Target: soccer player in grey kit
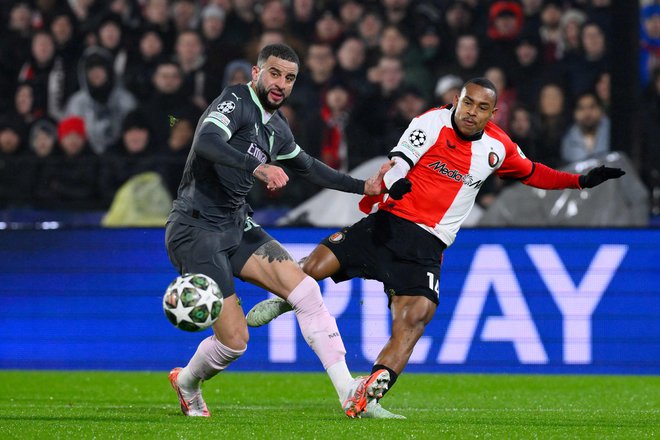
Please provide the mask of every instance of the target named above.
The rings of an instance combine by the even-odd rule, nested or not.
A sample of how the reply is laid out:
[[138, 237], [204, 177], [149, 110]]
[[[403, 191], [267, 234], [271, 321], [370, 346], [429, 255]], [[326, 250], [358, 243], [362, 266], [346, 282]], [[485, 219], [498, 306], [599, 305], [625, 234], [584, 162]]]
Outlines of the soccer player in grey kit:
[[278, 109], [290, 95], [298, 73], [299, 59], [291, 48], [282, 44], [268, 45], [259, 53], [257, 65], [252, 67], [252, 82], [228, 87], [208, 107], [198, 122], [192, 146], [166, 228], [166, 245], [170, 260], [180, 273], [203, 273], [217, 281], [224, 296], [222, 316], [213, 324], [213, 335], [203, 340], [185, 368], [174, 368], [169, 375], [170, 383], [177, 393], [183, 413], [188, 416], [210, 416], [201, 394], [200, 384], [225, 369], [245, 352], [249, 338], [244, 313], [235, 293], [234, 276], [270, 291], [291, 303], [305, 339], [320, 359], [335, 388], [344, 411], [348, 417], [359, 417], [369, 403], [382, 395], [389, 380], [389, 372], [384, 369], [362, 378], [352, 378], [345, 361], [345, 349], [335, 321], [324, 305], [318, 283], [305, 274], [284, 248], [251, 219], [246, 196], [257, 178], [271, 191], [287, 185], [288, 177], [282, 168], [269, 164], [275, 161], [283, 163], [295, 173], [320, 186], [358, 194], [379, 195], [386, 166], [375, 176], [364, 182], [332, 169], [305, 153], [296, 143], [286, 120]]

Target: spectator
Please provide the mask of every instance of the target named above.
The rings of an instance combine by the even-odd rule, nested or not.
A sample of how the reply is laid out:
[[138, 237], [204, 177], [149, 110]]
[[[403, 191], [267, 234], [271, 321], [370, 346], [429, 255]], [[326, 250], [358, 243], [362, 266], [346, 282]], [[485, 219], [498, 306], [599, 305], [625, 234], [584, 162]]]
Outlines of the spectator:
[[136, 0], [111, 0], [109, 7], [110, 12], [119, 16], [121, 20], [121, 24], [122, 28], [132, 34], [137, 35], [141, 33], [142, 18], [141, 13], [141, 4]]
[[[308, 120], [318, 114], [322, 104], [322, 97], [332, 80], [335, 78], [334, 71], [336, 64], [336, 59], [332, 47], [327, 43], [319, 42], [315, 42], [309, 45], [304, 62], [306, 70], [299, 75], [289, 101], [301, 118], [304, 127]], [[319, 145], [306, 145], [312, 151], [319, 151]], [[310, 139], [309, 132], [306, 137]]]
[[18, 76], [18, 82], [29, 82], [33, 89], [33, 111], [38, 117], [47, 115], [57, 120], [63, 116], [66, 100], [73, 92], [76, 82], [71, 79], [71, 75], [67, 73], [63, 60], [56, 54], [53, 38], [48, 32], [40, 31], [33, 34], [30, 59], [22, 66]]
[[291, 30], [293, 35], [300, 40], [304, 40], [308, 39], [310, 35], [313, 35], [315, 30], [316, 16], [315, 6], [313, 0], [292, 0], [290, 9], [291, 23]]
[[208, 105], [219, 93], [219, 82], [214, 82], [209, 76], [206, 63], [207, 59], [204, 52], [204, 48], [200, 34], [195, 31], [184, 31], [178, 35], [176, 39], [174, 60], [180, 65], [183, 76], [182, 92], [191, 97], [192, 102], [201, 110], [205, 109]]
[[474, 17], [474, 12], [469, 5], [462, 1], [454, 1], [449, 4], [445, 10], [443, 17], [443, 23], [441, 27], [441, 31], [440, 37], [443, 42], [443, 46], [447, 48], [451, 48], [445, 56], [441, 55], [438, 60], [439, 65], [454, 61], [453, 53], [457, 40], [460, 36], [473, 31]]
[[651, 73], [660, 65], [660, 5], [653, 4], [642, 7], [641, 14], [640, 39], [640, 68], [641, 82], [643, 87], [647, 86], [651, 77]]
[[81, 116], [85, 122], [86, 129], [85, 133], [93, 153], [102, 154], [107, 148], [118, 140], [121, 132], [121, 124], [125, 116], [136, 107], [136, 101], [132, 94], [122, 86], [117, 84], [111, 62], [111, 55], [104, 49], [96, 47], [87, 49], [81, 60], [81, 90], [72, 95], [67, 104], [66, 111], [67, 116]]
[[14, 97], [14, 109], [9, 111], [8, 114], [10, 114], [19, 121], [23, 127], [27, 127], [34, 121], [40, 117], [44, 116], [43, 111], [35, 108], [34, 101], [34, 91], [33, 86], [29, 83], [18, 83]]
[[544, 1], [542, 0], [522, 0], [521, 3], [523, 8], [524, 18], [524, 22], [523, 33], [528, 34], [533, 32], [536, 33], [541, 25], [541, 11]]
[[541, 14], [541, 26], [538, 30], [538, 34], [541, 39], [541, 59], [544, 64], [551, 64], [557, 62], [559, 58], [559, 49], [561, 42], [561, 37], [560, 22], [562, 14], [561, 4], [559, 0], [549, 0], [544, 3]]
[[426, 97], [415, 85], [408, 85], [401, 88], [397, 96], [395, 105], [396, 109], [392, 124], [388, 128], [388, 137], [385, 141], [389, 146], [396, 145], [405, 130], [409, 125], [412, 119], [424, 113], [428, 108]]
[[366, 58], [366, 48], [364, 42], [358, 37], [354, 35], [345, 38], [337, 50], [337, 76], [346, 84], [348, 88], [354, 91], [364, 90], [367, 85], [365, 62]]
[[344, 172], [348, 171], [348, 150], [345, 131], [348, 118], [352, 105], [352, 97], [348, 88], [340, 82], [336, 82], [329, 87], [325, 93], [324, 100], [324, 104], [320, 112], [320, 116], [323, 124], [321, 131], [321, 145], [319, 158], [325, 163], [333, 168]]
[[157, 167], [155, 155], [155, 149], [148, 124], [144, 116], [137, 111], [133, 111], [127, 115], [122, 124], [122, 133], [119, 141], [105, 152], [102, 157], [99, 184], [100, 193], [104, 207], [109, 207], [117, 190], [128, 180], [132, 177], [143, 172], [156, 171]]
[[160, 34], [151, 28], [146, 28], [139, 38], [137, 51], [131, 52], [124, 80], [127, 89], [141, 102], [148, 100], [153, 92], [152, 77], [159, 63], [165, 59], [164, 49]]
[[404, 82], [407, 84], [413, 84], [423, 93], [425, 97], [430, 97], [432, 93], [432, 79], [430, 73], [422, 63], [422, 56], [419, 48], [412, 44], [408, 35], [398, 26], [390, 24], [384, 27], [379, 44], [381, 56], [400, 58], [404, 67]]
[[356, 0], [343, 0], [339, 6], [339, 15], [343, 28], [345, 32], [356, 33], [358, 29], [358, 25], [365, 11], [365, 6], [363, 2]]
[[510, 136], [513, 142], [525, 148], [526, 155], [534, 160], [537, 160], [538, 140], [538, 131], [532, 114], [529, 109], [521, 105], [517, 105], [511, 110], [508, 123]]
[[461, 89], [464, 82], [464, 80], [456, 75], [448, 74], [439, 78], [435, 89], [434, 94], [437, 104], [441, 106], [451, 104], [455, 96], [459, 95]]
[[609, 71], [610, 67], [610, 63], [607, 51], [605, 36], [600, 26], [594, 22], [586, 22], [583, 26], [581, 32], [582, 55], [575, 60], [569, 67], [568, 75], [571, 95], [574, 96], [585, 91], [593, 89], [599, 74], [604, 71]]
[[486, 69], [484, 76], [492, 82], [496, 88], [498, 97], [497, 104], [498, 111], [493, 116], [492, 121], [506, 131], [509, 131], [509, 120], [512, 109], [516, 102], [516, 90], [510, 87], [505, 71], [500, 67], [494, 66]]
[[370, 66], [374, 65], [378, 61], [379, 53], [379, 46], [381, 34], [383, 27], [383, 20], [379, 13], [375, 10], [368, 10], [362, 17], [358, 25], [358, 33], [360, 37], [364, 42], [366, 47], [366, 65]]
[[[207, 70], [212, 78], [218, 78], [223, 74], [227, 65], [234, 60], [243, 58], [243, 51], [241, 47], [230, 42], [225, 33], [226, 20], [226, 15], [224, 10], [218, 6], [211, 4], [202, 9], [201, 33], [204, 44], [207, 63]], [[217, 90], [222, 90], [218, 86]]]
[[581, 44], [580, 41], [580, 30], [587, 17], [585, 13], [577, 9], [569, 9], [562, 14], [559, 24], [560, 32], [560, 37], [557, 55], [561, 60], [571, 60], [579, 56]]
[[26, 152], [24, 137], [24, 129], [18, 121], [3, 117], [0, 121], [0, 207], [5, 208], [26, 205], [30, 200], [30, 190], [34, 180], [34, 166]]
[[29, 147], [36, 157], [37, 162], [44, 160], [52, 155], [55, 151], [57, 140], [57, 126], [55, 122], [48, 118], [41, 118], [33, 123], [30, 129], [29, 140]]
[[262, 10], [260, 16], [258, 17], [262, 32], [264, 31], [275, 30], [287, 33], [289, 32], [288, 23], [288, 17], [286, 7], [282, 0], [266, 0], [263, 4]]
[[539, 139], [536, 160], [553, 167], [559, 165], [560, 149], [561, 141], [567, 128], [566, 113], [566, 101], [564, 89], [559, 84], [553, 83], [547, 83], [541, 89], [539, 95], [537, 112], [539, 132]]
[[411, 0], [381, 0], [381, 3], [383, 11], [384, 21], [388, 24], [398, 25], [407, 28], [413, 28], [412, 15], [410, 8]]
[[530, 108], [535, 105], [539, 93], [544, 81], [544, 76], [555, 76], [551, 72], [551, 68], [543, 65], [540, 59], [540, 39], [533, 34], [527, 34], [520, 37], [515, 48], [515, 59], [513, 67], [509, 70], [511, 83], [517, 93], [517, 100], [521, 103]]
[[599, 75], [595, 85], [595, 92], [603, 106], [604, 111], [608, 115], [610, 114], [611, 104], [611, 76], [609, 72], [603, 70]]
[[97, 209], [102, 206], [98, 196], [97, 184], [98, 174], [98, 157], [94, 154], [86, 141], [85, 122], [82, 118], [74, 116], [61, 120], [58, 126], [59, 153], [52, 156], [52, 160], [45, 162], [39, 173], [35, 190], [35, 204], [37, 208], [56, 209], [71, 209], [80, 210]]
[[334, 48], [338, 46], [343, 36], [343, 25], [335, 11], [329, 10], [325, 10], [315, 22], [314, 31], [315, 40], [329, 44]]
[[352, 169], [369, 159], [379, 155], [385, 155], [391, 147], [387, 142], [387, 134], [384, 129], [391, 124], [396, 114], [396, 104], [397, 94], [403, 84], [403, 69], [401, 60], [397, 58], [382, 57], [377, 65], [371, 69], [369, 75], [372, 86], [371, 90], [361, 97], [350, 115], [346, 130], [349, 152], [349, 169]]
[[574, 123], [563, 138], [561, 148], [561, 160], [567, 163], [579, 161], [592, 157], [604, 154], [610, 151], [610, 122], [604, 111], [602, 103], [594, 92], [585, 92], [577, 97], [573, 115]]
[[6, 75], [13, 80], [17, 77], [20, 69], [23, 64], [28, 61], [31, 52], [30, 48], [32, 43], [31, 26], [31, 17], [32, 11], [27, 1], [18, 1], [9, 9], [7, 28], [0, 30], [0, 60], [1, 64], [0, 72], [6, 72]]
[[504, 66], [509, 67], [513, 64], [516, 41], [522, 31], [524, 23], [524, 16], [522, 6], [515, 1], [507, 0], [497, 0], [489, 7], [489, 22], [487, 32], [488, 37], [485, 50], [491, 63], [497, 63]]
[[121, 22], [121, 17], [115, 14], [106, 14], [99, 21], [97, 33], [98, 45], [108, 51], [112, 56], [112, 62], [115, 78], [122, 80], [125, 74], [128, 55], [127, 51], [124, 46], [124, 37]]
[[[225, 23], [226, 27], [225, 33], [227, 37], [228, 43], [241, 46], [252, 39], [257, 36], [257, 16], [255, 12], [255, 0], [232, 0], [233, 8], [228, 12]], [[256, 57], [253, 59], [256, 61]]]
[[56, 53], [62, 60], [68, 75], [74, 80], [74, 92], [78, 85], [75, 73], [78, 60], [82, 54], [83, 48], [80, 39], [78, 38], [75, 19], [70, 12], [65, 9], [57, 13], [53, 16], [49, 27], [55, 46]]
[[176, 28], [170, 16], [170, 12], [168, 0], [146, 0], [143, 7], [143, 15], [146, 25], [156, 30], [160, 35], [165, 48], [165, 53], [170, 53], [174, 45], [176, 34]]
[[447, 68], [441, 70], [437, 76], [443, 76], [449, 74], [455, 75], [459, 77], [464, 81], [470, 78], [478, 77], [483, 75], [483, 67], [480, 58], [480, 47], [478, 37], [474, 34], [463, 34], [458, 37], [456, 41], [456, 45], [454, 49], [455, 57], [455, 61]]
[[149, 100], [140, 105], [139, 109], [146, 117], [158, 149], [162, 150], [170, 136], [170, 128], [171, 120], [175, 120], [185, 115], [194, 114], [198, 111], [182, 88], [182, 75], [179, 65], [172, 61], [163, 61], [158, 65], [152, 78], [154, 91]]
[[177, 33], [180, 33], [185, 31], [197, 29], [199, 22], [199, 12], [197, 2], [193, 0], [175, 0], [172, 4], [171, 9], [175, 28]]
[[243, 84], [247, 84], [251, 79], [251, 72], [252, 66], [247, 60], [239, 59], [230, 62], [226, 67], [224, 71], [222, 83], [222, 89], [230, 85]]

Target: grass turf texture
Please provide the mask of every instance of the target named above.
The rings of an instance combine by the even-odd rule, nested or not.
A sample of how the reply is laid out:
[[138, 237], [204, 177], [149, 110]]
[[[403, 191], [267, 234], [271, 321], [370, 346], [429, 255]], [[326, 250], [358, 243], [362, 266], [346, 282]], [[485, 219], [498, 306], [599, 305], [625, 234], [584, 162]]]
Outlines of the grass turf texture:
[[140, 438], [167, 439], [350, 439], [525, 438], [556, 439], [579, 438], [608, 439], [639, 439], [660, 437], [660, 377], [592, 376], [454, 375], [403, 374], [393, 390], [382, 403], [389, 409], [407, 416], [407, 420], [348, 419], [342, 413], [328, 378], [322, 373], [223, 373], [203, 385], [204, 395], [212, 415], [210, 419], [184, 417], [180, 412], [177, 399], [167, 380], [167, 373], [103, 372], [57, 372], [1, 371], [0, 376], [0, 439], [92, 439]]

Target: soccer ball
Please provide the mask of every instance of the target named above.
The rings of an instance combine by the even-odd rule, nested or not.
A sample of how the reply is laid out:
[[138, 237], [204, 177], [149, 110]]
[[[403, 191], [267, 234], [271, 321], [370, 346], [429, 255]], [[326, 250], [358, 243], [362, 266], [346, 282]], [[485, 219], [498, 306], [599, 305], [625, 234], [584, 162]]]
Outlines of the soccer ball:
[[168, 320], [176, 327], [183, 330], [193, 332], [199, 331], [209, 328], [218, 318], [223, 308], [223, 297], [218, 285], [214, 280], [203, 274], [184, 274], [176, 278], [167, 288], [163, 297], [163, 309]]

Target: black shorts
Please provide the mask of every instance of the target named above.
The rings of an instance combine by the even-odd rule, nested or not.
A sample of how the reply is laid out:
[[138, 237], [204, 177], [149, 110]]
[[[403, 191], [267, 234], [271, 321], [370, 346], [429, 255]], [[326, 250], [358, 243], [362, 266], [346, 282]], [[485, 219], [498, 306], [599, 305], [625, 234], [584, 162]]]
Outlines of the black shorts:
[[167, 223], [165, 240], [169, 259], [180, 274], [189, 273], [202, 273], [214, 279], [218, 284], [225, 298], [235, 294], [234, 276], [238, 277], [241, 270], [251, 255], [264, 244], [274, 239], [262, 227], [253, 222], [251, 218], [247, 217], [245, 224], [238, 226], [229, 222], [217, 231], [210, 231], [194, 226], [173, 222]]
[[446, 248], [444, 243], [414, 223], [383, 211], [379, 211], [370, 215], [353, 225], [331, 235], [321, 242], [335, 254], [341, 266], [340, 270], [331, 277], [336, 283], [357, 277], [377, 280], [382, 282], [391, 302], [392, 297], [396, 295], [411, 296], [424, 296], [438, 305], [440, 271], [443, 253]]

